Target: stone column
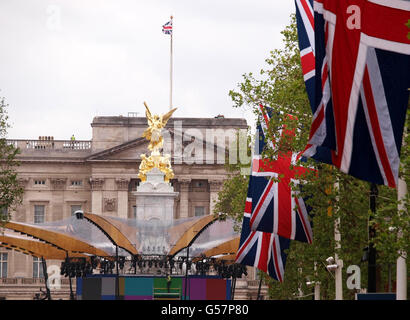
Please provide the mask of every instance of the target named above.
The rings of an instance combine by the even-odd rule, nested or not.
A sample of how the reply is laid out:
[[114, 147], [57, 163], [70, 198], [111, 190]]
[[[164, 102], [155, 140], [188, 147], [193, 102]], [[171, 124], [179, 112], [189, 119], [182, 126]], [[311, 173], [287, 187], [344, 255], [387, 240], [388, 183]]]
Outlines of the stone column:
[[128, 189], [130, 180], [128, 179], [120, 178], [122, 179], [117, 179], [115, 180], [117, 187], [118, 192], [117, 199], [118, 200], [117, 213], [118, 217], [126, 219], [128, 218]]
[[105, 180], [106, 179], [100, 178], [90, 178], [90, 182], [92, 191], [92, 197], [91, 202], [92, 213], [101, 215], [103, 211], [102, 208], [102, 191]]
[[209, 179], [208, 181], [210, 188], [210, 214], [214, 214], [214, 210], [215, 204], [218, 199], [218, 193], [221, 189], [223, 184], [223, 180], [221, 179]]
[[52, 178], [51, 177], [50, 182], [52, 186], [52, 196], [50, 205], [51, 215], [51, 219], [54, 221], [60, 220], [64, 218], [64, 191], [66, 187], [67, 178]]
[[178, 180], [180, 187], [180, 218], [187, 218], [189, 215], [189, 187], [191, 180], [190, 178], [180, 178]]
[[[27, 222], [26, 219], [26, 208], [30, 207], [29, 206], [29, 204], [23, 195], [23, 202], [17, 208], [16, 212], [12, 213], [12, 220], [20, 222]], [[19, 177], [18, 180], [19, 186], [23, 188], [25, 193], [25, 191], [29, 182], [29, 178], [23, 177]]]

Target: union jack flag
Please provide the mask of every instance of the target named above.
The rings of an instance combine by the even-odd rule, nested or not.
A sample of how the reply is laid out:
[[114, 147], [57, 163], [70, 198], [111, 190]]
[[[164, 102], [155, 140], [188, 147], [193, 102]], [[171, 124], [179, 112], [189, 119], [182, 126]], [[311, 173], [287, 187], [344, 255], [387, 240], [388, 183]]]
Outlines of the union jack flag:
[[[313, 8], [313, 0], [295, 0], [297, 28], [301, 61], [301, 65], [307, 93], [313, 115], [317, 109], [317, 106], [315, 102], [315, 86], [318, 85], [321, 87], [321, 83], [316, 83], [323, 77], [316, 77], [316, 50], [319, 50], [319, 56], [321, 57], [325, 56], [324, 51], [324, 46], [319, 43], [318, 48], [315, 48], [315, 20]], [[326, 147], [316, 145], [308, 144], [305, 154], [318, 161], [323, 163], [332, 164], [332, 157], [331, 150]], [[332, 108], [326, 108], [324, 112], [330, 113], [326, 119], [329, 119], [328, 127], [334, 126]], [[320, 90], [318, 98], [321, 100], [322, 96], [322, 92]], [[318, 119], [322, 120], [322, 113]], [[321, 69], [317, 72], [323, 72]]]
[[[288, 249], [290, 245], [290, 240], [284, 238], [272, 233], [268, 233], [257, 231], [251, 231], [249, 223], [250, 217], [250, 207], [252, 206], [250, 198], [247, 198], [243, 220], [239, 248], [237, 253], [235, 262], [240, 264], [253, 266], [264, 272], [277, 281], [283, 282], [286, 260], [287, 256], [284, 250]], [[248, 197], [252, 189], [251, 182], [250, 180], [248, 191]]]
[[[315, 41], [314, 48], [315, 62], [314, 101], [312, 101], [312, 90], [306, 85], [312, 108], [313, 116], [309, 140], [304, 155], [324, 162], [331, 163], [344, 172], [363, 180], [392, 187], [397, 186], [402, 138], [410, 87], [410, 40], [407, 36], [410, 2], [401, 0], [351, 0], [343, 1], [315, 0], [313, 4], [314, 12], [314, 33]], [[305, 24], [303, 19], [298, 19], [298, 28], [312, 31]], [[317, 153], [324, 150], [326, 160], [319, 159]]]
[[[266, 135], [272, 113], [272, 109], [260, 105], [263, 116], [258, 125], [258, 140], [253, 157], [252, 170], [250, 178], [249, 193], [248, 198], [251, 204], [249, 210], [251, 214], [250, 221], [251, 230], [272, 233], [279, 235], [285, 238], [311, 243], [313, 236], [308, 214], [308, 209], [302, 197], [298, 196], [299, 192], [291, 190], [291, 181], [298, 183], [298, 178], [309, 170], [296, 164], [298, 154], [291, 151], [279, 154], [277, 160], [263, 159], [261, 156], [262, 152], [266, 145]], [[282, 130], [282, 135], [292, 135], [291, 130]], [[274, 143], [271, 141], [267, 141], [271, 148], [274, 148]]]
[[172, 20], [169, 21], [165, 24], [162, 26], [162, 32], [166, 34], [172, 34]]

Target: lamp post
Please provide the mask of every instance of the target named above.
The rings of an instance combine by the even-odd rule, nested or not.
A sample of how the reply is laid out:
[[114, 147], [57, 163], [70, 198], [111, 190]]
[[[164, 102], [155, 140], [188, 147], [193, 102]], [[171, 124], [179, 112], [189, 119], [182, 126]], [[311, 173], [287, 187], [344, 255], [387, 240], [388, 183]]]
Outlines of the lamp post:
[[187, 300], [187, 295], [188, 279], [188, 267], [189, 251], [189, 246], [187, 247], [186, 264], [186, 270], [185, 281], [185, 285], [184, 300]]
[[52, 300], [50, 290], [48, 284], [48, 277], [46, 261], [43, 256], [42, 258], [41, 256], [43, 271], [45, 282], [46, 292], [46, 296], [48, 300]]
[[118, 249], [118, 246], [116, 243], [116, 297], [118, 300], [119, 294], [119, 267], [118, 263], [119, 265]]
[[[71, 272], [68, 272], [69, 279], [70, 295], [70, 300], [75, 300], [73, 291], [72, 286], [71, 276]], [[66, 251], [66, 260], [67, 266], [69, 262], [69, 258], [68, 251]]]
[[[407, 252], [400, 252], [400, 255], [397, 260], [396, 264], [396, 300], [407, 300], [407, 268], [406, 264]], [[399, 178], [398, 187], [398, 201], [403, 200], [408, 192], [406, 182], [402, 179]], [[398, 210], [404, 210], [406, 209], [404, 204], [400, 202]], [[403, 237], [401, 229], [399, 230], [399, 237]]]
[[259, 288], [258, 286], [257, 300], [261, 300], [261, 291], [262, 279], [262, 275], [260, 275]]

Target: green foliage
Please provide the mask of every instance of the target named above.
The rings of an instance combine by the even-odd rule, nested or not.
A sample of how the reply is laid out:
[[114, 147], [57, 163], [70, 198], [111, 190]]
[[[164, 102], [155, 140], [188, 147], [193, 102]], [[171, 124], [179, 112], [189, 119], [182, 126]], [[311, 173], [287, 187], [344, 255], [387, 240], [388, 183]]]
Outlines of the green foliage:
[[[228, 216], [235, 220], [235, 229], [240, 230], [240, 225], [242, 221], [249, 179], [250, 169], [250, 163], [243, 164], [239, 161], [230, 165], [229, 160], [228, 160], [225, 166], [229, 176], [224, 182], [223, 188], [218, 194], [218, 200], [215, 206], [214, 212], [222, 213], [219, 217], [220, 219], [224, 219]], [[239, 148], [240, 138], [239, 140], [239, 133], [234, 143], [235, 145], [229, 146], [234, 149], [239, 153]], [[250, 157], [251, 153], [250, 149], [251, 139], [248, 133], [247, 140], [247, 153]], [[237, 155], [236, 159], [239, 159], [239, 154]]]
[[[335, 285], [334, 276], [325, 267], [326, 258], [337, 255], [343, 262], [343, 299], [354, 299], [354, 292], [346, 288], [346, 267], [353, 264], [361, 267], [361, 288], [367, 288], [367, 262], [361, 261], [365, 249], [369, 244], [369, 225], [374, 226], [377, 232], [373, 241], [377, 250], [377, 259], [379, 279], [379, 290], [385, 291], [388, 267], [395, 263], [401, 252], [409, 252], [410, 236], [410, 218], [406, 209], [409, 204], [409, 193], [401, 203], [403, 210], [398, 212], [397, 190], [384, 186], [378, 186], [378, 192], [376, 214], [372, 216], [369, 207], [370, 184], [343, 173], [331, 166], [308, 159], [304, 166], [316, 169], [303, 177], [304, 185], [302, 195], [309, 197], [306, 203], [312, 207], [313, 245], [292, 241], [288, 253], [284, 283], [279, 283], [266, 276], [265, 281], [269, 286], [270, 298], [275, 299], [312, 299], [313, 288], [305, 286], [307, 281], [319, 281], [321, 285], [321, 299], [335, 299]], [[242, 83], [238, 84], [238, 89], [229, 92], [235, 107], [252, 106], [256, 117], [260, 113], [259, 104], [273, 108], [278, 114], [270, 119], [269, 132], [266, 139], [279, 141], [276, 148], [263, 151], [263, 156], [274, 160], [280, 152], [285, 152], [289, 150], [303, 150], [308, 139], [312, 116], [300, 65], [295, 15], [292, 15], [290, 24], [282, 33], [285, 48], [272, 50], [269, 58], [265, 60], [266, 65], [256, 77], [253, 73], [244, 74]], [[241, 222], [244, 209], [249, 177], [239, 174], [239, 167], [230, 167], [231, 174], [219, 196], [218, 210]], [[408, 133], [404, 138], [401, 155], [402, 165], [400, 176], [410, 185], [410, 152], [408, 147], [410, 138]], [[293, 138], [284, 142], [278, 131], [285, 126], [296, 134]], [[341, 237], [340, 248], [335, 241], [335, 224], [338, 220]], [[291, 120], [287, 114], [297, 117], [297, 121]], [[406, 125], [408, 131], [410, 115], [408, 115]]]
[[8, 128], [9, 128], [7, 111], [6, 109], [8, 105], [5, 104], [4, 97], [0, 101], [0, 224], [10, 219], [10, 212], [14, 210], [17, 205], [21, 202], [23, 191], [18, 182], [16, 168], [19, 164], [15, 159], [20, 150], [16, 148], [12, 144], [8, 144], [6, 138]]

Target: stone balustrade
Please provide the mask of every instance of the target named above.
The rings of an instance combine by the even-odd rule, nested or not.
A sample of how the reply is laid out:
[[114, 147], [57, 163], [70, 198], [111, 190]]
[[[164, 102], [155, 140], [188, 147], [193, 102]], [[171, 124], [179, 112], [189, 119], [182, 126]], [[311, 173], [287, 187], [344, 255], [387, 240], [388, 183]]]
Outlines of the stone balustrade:
[[73, 140], [75, 141], [67, 140], [37, 140], [16, 139], [12, 140], [7, 140], [8, 144], [20, 149], [22, 152], [32, 150], [38, 151], [49, 150], [55, 150], [78, 151], [87, 151], [91, 150], [92, 144], [91, 140]]
[[[43, 278], [0, 278], [0, 284], [8, 285], [17, 284], [21, 285], [22, 284], [36, 285], [45, 283], [45, 279]], [[67, 278], [62, 278], [61, 280], [61, 284], [64, 285], [68, 285], [69, 283], [69, 279]], [[76, 282], [73, 278], [72, 283]]]

